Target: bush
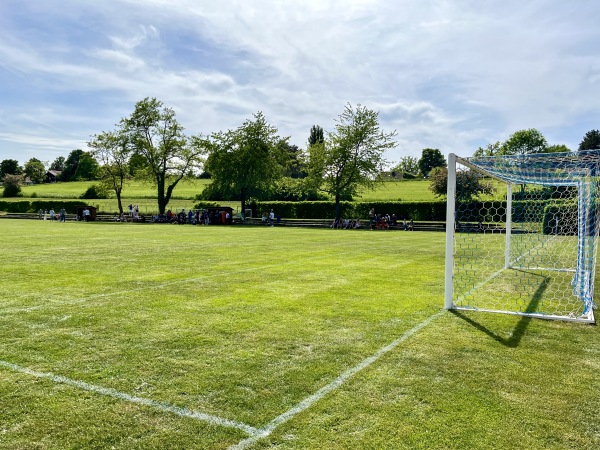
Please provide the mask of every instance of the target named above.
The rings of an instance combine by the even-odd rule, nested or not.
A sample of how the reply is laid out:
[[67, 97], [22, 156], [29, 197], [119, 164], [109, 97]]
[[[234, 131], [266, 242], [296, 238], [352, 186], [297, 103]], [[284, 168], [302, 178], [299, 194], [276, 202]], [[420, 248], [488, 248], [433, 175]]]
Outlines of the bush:
[[193, 206], [193, 209], [199, 209], [197, 210], [205, 209], [209, 207], [219, 207], [220, 205], [219, 203], [212, 201], [200, 201]]
[[108, 192], [102, 186], [96, 185], [92, 185], [79, 197], [82, 199], [108, 199]]
[[21, 193], [21, 189], [22, 175], [5, 174], [3, 181], [3, 186], [4, 188], [3, 193], [3, 197], [7, 198], [12, 197], [17, 197]]

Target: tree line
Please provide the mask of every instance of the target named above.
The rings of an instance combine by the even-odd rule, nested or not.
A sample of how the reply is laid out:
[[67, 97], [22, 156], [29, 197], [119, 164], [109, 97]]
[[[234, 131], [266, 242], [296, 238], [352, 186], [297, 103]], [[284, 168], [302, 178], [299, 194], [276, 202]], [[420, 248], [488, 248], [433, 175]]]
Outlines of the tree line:
[[[340, 201], [353, 199], [360, 189], [372, 188], [386, 168], [384, 153], [395, 146], [395, 131], [387, 132], [380, 128], [377, 112], [360, 105], [354, 106], [347, 104], [337, 119], [334, 130], [326, 133], [318, 124], [311, 128], [305, 151], [289, 143], [289, 138], [281, 136], [260, 111], [235, 129], [209, 134], [188, 135], [177, 119], [174, 111], [155, 98], [145, 98], [135, 104], [133, 112], [118, 122], [114, 129], [92, 136], [88, 144], [89, 151], [73, 150], [67, 158], [59, 157], [49, 165], [49, 169], [59, 172], [58, 181], [99, 180], [103, 190], [113, 192], [117, 199], [119, 211], [123, 213], [122, 194], [130, 178], [150, 180], [156, 188], [158, 211], [163, 214], [178, 183], [184, 178], [198, 177], [211, 179], [199, 198], [207, 200], [239, 200], [244, 212], [247, 202], [253, 200], [316, 200], [334, 198], [338, 217]], [[503, 143], [497, 142], [477, 149], [474, 156], [489, 156], [560, 151], [570, 151], [563, 145], [549, 146], [542, 134], [534, 129], [517, 131]], [[390, 171], [394, 178], [439, 177], [439, 169], [446, 166], [445, 158], [439, 149], [425, 148], [420, 158], [408, 156], [402, 158]], [[15, 195], [24, 176], [36, 184], [45, 181], [47, 164], [33, 157], [22, 168], [16, 160], [7, 159], [0, 162], [0, 177], [4, 180], [5, 196]], [[600, 131], [591, 129], [580, 143], [579, 150], [600, 148]], [[7, 184], [14, 190], [7, 193]]]

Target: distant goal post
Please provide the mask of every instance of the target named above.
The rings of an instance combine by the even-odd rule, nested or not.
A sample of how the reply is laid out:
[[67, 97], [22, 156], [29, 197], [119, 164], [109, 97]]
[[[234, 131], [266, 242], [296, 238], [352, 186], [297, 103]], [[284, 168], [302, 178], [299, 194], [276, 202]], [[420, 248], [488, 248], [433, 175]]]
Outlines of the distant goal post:
[[[445, 286], [445, 308], [450, 309], [505, 313], [533, 317], [594, 323], [594, 286], [600, 217], [600, 150], [576, 152], [489, 157], [462, 158], [450, 153], [448, 160], [448, 167]], [[493, 180], [497, 190], [493, 199], [475, 200], [461, 192], [461, 183], [456, 183], [462, 171], [473, 171], [476, 176]]]

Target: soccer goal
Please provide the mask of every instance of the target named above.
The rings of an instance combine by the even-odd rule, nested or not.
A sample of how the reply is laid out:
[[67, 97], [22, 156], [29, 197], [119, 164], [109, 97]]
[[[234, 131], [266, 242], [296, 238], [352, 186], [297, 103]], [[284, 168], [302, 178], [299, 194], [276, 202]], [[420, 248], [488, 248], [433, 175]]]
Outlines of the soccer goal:
[[[559, 320], [594, 322], [594, 284], [600, 213], [600, 151], [487, 157], [462, 158], [450, 153], [448, 165], [445, 308], [450, 309], [496, 312]], [[474, 200], [469, 193], [473, 191], [472, 183], [460, 180], [485, 180], [495, 186], [494, 200]]]

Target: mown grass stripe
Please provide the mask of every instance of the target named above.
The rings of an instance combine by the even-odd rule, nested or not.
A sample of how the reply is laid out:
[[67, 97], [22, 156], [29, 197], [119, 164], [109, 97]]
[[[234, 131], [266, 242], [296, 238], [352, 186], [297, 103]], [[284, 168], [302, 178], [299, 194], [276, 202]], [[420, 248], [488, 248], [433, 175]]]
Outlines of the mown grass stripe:
[[[212, 278], [222, 278], [242, 273], [251, 272], [262, 271], [266, 269], [290, 265], [301, 265], [308, 261], [322, 259], [331, 258], [331, 254], [325, 254], [323, 255], [306, 257], [301, 260], [285, 261], [274, 264], [245, 268], [232, 271], [223, 271], [216, 273], [208, 274], [197, 277], [185, 278], [181, 278], [155, 285], [151, 284], [138, 286], [134, 288], [105, 293], [96, 294], [71, 300], [60, 301], [21, 308], [0, 308], [0, 312], [4, 314], [16, 314], [26, 312], [32, 312], [40, 309], [75, 305], [88, 302], [92, 300], [111, 297], [119, 295], [124, 295], [147, 290], [156, 290], [188, 283], [200, 283], [205, 280]], [[354, 253], [349, 251], [347, 252], [337, 252], [337, 257]]]

